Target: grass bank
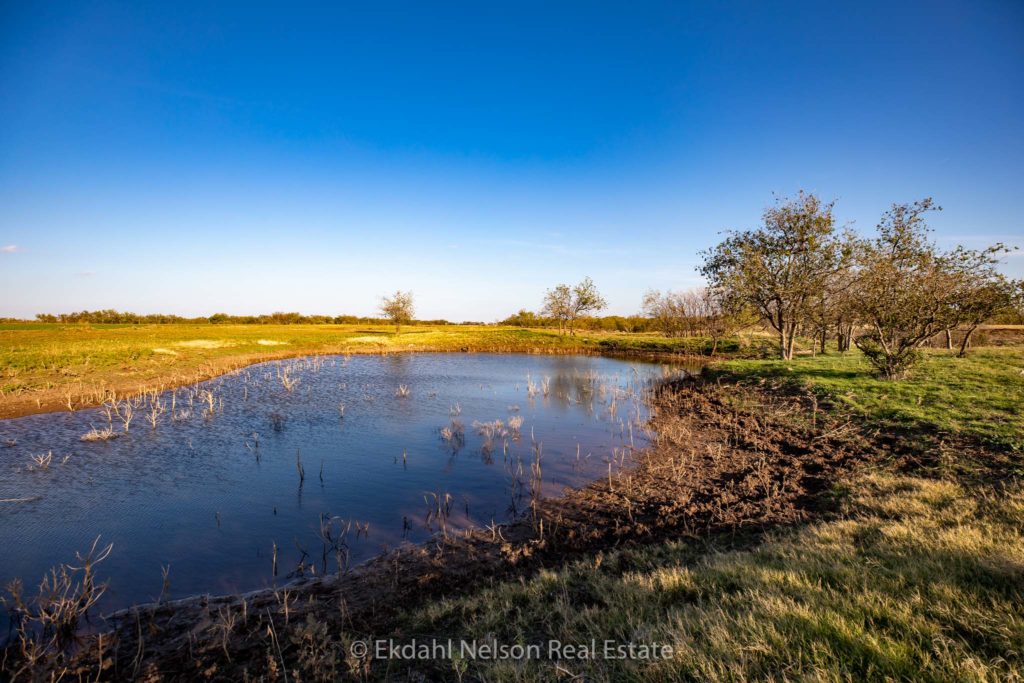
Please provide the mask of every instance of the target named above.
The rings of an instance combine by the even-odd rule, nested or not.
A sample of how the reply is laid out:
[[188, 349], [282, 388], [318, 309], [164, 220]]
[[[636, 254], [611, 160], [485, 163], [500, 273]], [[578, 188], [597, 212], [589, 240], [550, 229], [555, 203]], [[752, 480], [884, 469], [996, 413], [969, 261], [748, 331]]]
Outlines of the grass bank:
[[454, 677], [464, 665], [470, 678], [493, 681], [522, 681], [578, 678], [601, 681], [692, 680], [924, 680], [999, 681], [1020, 680], [1024, 639], [1024, 511], [1019, 484], [980, 496], [956, 483], [874, 473], [851, 480], [834, 519], [768, 535], [754, 550], [715, 551], [683, 541], [615, 552], [557, 570], [547, 570], [524, 582], [507, 582], [469, 596], [437, 601], [406, 615], [390, 637], [439, 635], [477, 641], [591, 643], [656, 643], [672, 645], [673, 656], [652, 661], [600, 658], [567, 661], [438, 662], [437, 671]]
[[[358, 325], [120, 325], [17, 323], [0, 325], [0, 419], [35, 412], [72, 409], [100, 403], [108, 391], [122, 395], [170, 387], [206, 379], [255, 362], [311, 354], [369, 354], [409, 352], [632, 353], [702, 354], [708, 350], [707, 340], [673, 339], [650, 335], [581, 332], [570, 337], [551, 330], [493, 326], [406, 326], [398, 335], [393, 327]], [[722, 349], [742, 350], [735, 341], [724, 344]]]
[[925, 430], [940, 435], [973, 436], [997, 447], [1024, 450], [1024, 350], [1020, 347], [975, 349], [965, 358], [956, 358], [947, 351], [927, 350], [922, 362], [913, 368], [907, 381], [894, 382], [876, 378], [863, 355], [855, 351], [844, 354], [832, 353], [789, 361], [731, 360], [715, 364], [717, 374], [740, 380], [791, 383], [806, 387], [838, 403], [838, 408], [868, 420], [879, 427], [908, 430]]

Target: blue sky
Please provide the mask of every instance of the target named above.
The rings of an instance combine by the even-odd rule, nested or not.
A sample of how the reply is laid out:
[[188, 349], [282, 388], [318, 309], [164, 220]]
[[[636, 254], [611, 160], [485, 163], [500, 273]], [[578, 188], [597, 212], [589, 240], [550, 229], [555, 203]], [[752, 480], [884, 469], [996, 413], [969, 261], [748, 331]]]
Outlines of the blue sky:
[[[373, 314], [381, 295], [397, 288], [414, 290], [421, 318], [496, 320], [522, 307], [537, 308], [546, 287], [592, 276], [616, 313], [635, 313], [644, 289], [697, 286], [697, 252], [714, 244], [721, 229], [753, 227], [774, 193], [788, 196], [803, 188], [836, 200], [839, 218], [869, 232], [889, 203], [933, 196], [946, 209], [931, 220], [940, 243], [979, 246], [998, 240], [1024, 246], [1024, 9], [1020, 2], [695, 3], [300, 3], [99, 3], [85, 2], [0, 4], [0, 316], [101, 308], [186, 314], [270, 312]], [[1024, 256], [1008, 257], [1005, 271], [1024, 277]]]

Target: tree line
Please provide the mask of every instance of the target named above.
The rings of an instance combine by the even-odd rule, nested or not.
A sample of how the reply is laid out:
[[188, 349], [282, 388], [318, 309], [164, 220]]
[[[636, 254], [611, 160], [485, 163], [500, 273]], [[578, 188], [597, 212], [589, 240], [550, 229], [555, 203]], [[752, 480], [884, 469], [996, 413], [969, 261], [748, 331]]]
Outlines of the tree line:
[[[53, 314], [42, 313], [34, 316], [38, 322], [71, 324], [76, 323], [111, 324], [262, 324], [267, 325], [316, 324], [383, 324], [391, 320], [390, 316], [376, 317], [345, 315], [304, 315], [297, 312], [279, 312], [257, 315], [231, 315], [224, 313], [216, 313], [210, 316], [188, 317], [169, 314], [141, 314], [105, 309], [103, 310]], [[431, 320], [410, 320], [404, 322], [414, 325], [478, 325], [483, 323], [475, 322], [466, 322], [454, 323], [443, 319]], [[19, 320], [11, 318], [7, 322], [16, 322]]]
[[[929, 198], [906, 204], [895, 204], [883, 214], [872, 236], [863, 237], [836, 223], [833, 202], [825, 202], [812, 193], [801, 192], [793, 199], [780, 199], [764, 210], [760, 224], [752, 229], [728, 232], [719, 244], [702, 254], [703, 262], [698, 270], [709, 286], [681, 292], [648, 291], [643, 297], [640, 316], [595, 316], [608, 305], [589, 276], [576, 285], [560, 284], [545, 292], [540, 313], [522, 310], [498, 323], [526, 327], [557, 327], [562, 334], [575, 334], [578, 329], [631, 332], [658, 331], [669, 336], [701, 336], [712, 340], [712, 354], [721, 340], [755, 324], [775, 332], [779, 358], [793, 359], [797, 337], [808, 339], [823, 352], [832, 338], [841, 353], [856, 346], [885, 378], [899, 378], [919, 359], [921, 346], [942, 335], [952, 351], [954, 329], [960, 338], [957, 355], [966, 355], [974, 332], [985, 322], [1024, 323], [1024, 281], [1010, 280], [995, 269], [1000, 257], [1011, 250], [1000, 243], [983, 249], [941, 248], [931, 239], [926, 215], [942, 209]], [[454, 324], [444, 320], [415, 320], [413, 292], [398, 291], [380, 300], [380, 317], [303, 315], [293, 311], [251, 316], [236, 316], [220, 313], [196, 319], [172, 315], [141, 315], [108, 310], [36, 315], [40, 322], [128, 324], [201, 323], [220, 324], [378, 324], [389, 321], [400, 331], [403, 324]]]
[[929, 198], [906, 204], [894, 204], [880, 219], [873, 236], [861, 237], [847, 229], [839, 229], [833, 214], [834, 203], [821, 201], [816, 195], [802, 192], [794, 199], [778, 201], [764, 211], [760, 227], [730, 232], [722, 242], [703, 254], [704, 261], [700, 269], [723, 312], [729, 315], [752, 315], [777, 335], [779, 357], [791, 360], [797, 336], [812, 337], [822, 350], [832, 336], [841, 352], [857, 346], [884, 378], [901, 378], [920, 356], [920, 347], [940, 334], [952, 343], [952, 330], [960, 330], [962, 338], [957, 355], [965, 355], [977, 327], [998, 316], [1019, 313], [1024, 292], [1024, 283], [1007, 278], [994, 267], [1009, 248], [999, 243], [983, 249], [941, 249], [931, 238], [926, 216], [941, 209]]
[[[957, 356], [966, 356], [976, 329], [988, 322], [1024, 323], [1024, 281], [1009, 280], [995, 268], [1001, 256], [1013, 250], [1000, 243], [982, 249], [940, 248], [931, 238], [926, 216], [942, 209], [930, 198], [906, 204], [895, 204], [881, 217], [873, 236], [862, 237], [835, 222], [834, 202], [825, 202], [813, 193], [800, 192], [795, 199], [780, 199], [765, 209], [759, 227], [729, 232], [719, 244], [704, 253], [699, 272], [708, 282], [708, 287], [675, 292], [648, 291], [642, 299], [642, 317], [621, 319], [630, 332], [656, 330], [668, 336], [699, 336], [711, 339], [713, 354], [720, 340], [755, 324], [776, 334], [779, 358], [793, 359], [798, 338], [808, 339], [823, 353], [832, 338], [841, 353], [856, 346], [885, 378], [898, 379], [920, 358], [920, 347], [942, 335], [952, 351], [954, 330], [960, 338]], [[576, 286], [561, 284], [546, 292], [540, 316], [524, 309], [501, 322], [528, 327], [557, 326], [562, 333], [573, 334], [577, 328], [600, 329], [603, 319], [588, 316], [607, 305], [588, 277]]]

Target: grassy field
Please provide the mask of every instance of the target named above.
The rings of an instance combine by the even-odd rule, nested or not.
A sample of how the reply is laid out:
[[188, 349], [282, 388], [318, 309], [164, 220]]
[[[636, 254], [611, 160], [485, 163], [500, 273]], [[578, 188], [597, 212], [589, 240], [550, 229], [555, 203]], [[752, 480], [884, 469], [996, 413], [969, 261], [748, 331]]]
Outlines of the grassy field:
[[[564, 336], [553, 330], [490, 326], [406, 326], [398, 335], [393, 327], [354, 325], [116, 325], [18, 323], [0, 325], [0, 418], [98, 403], [106, 390], [122, 394], [177, 385], [203, 379], [258, 361], [307, 354], [347, 353], [351, 354], [438, 351], [555, 353], [588, 352], [706, 353], [707, 341], [695, 339], [670, 339], [653, 335], [634, 335], [580, 332], [575, 336]], [[724, 351], [737, 349], [736, 341], [721, 345]]]
[[716, 368], [728, 375], [750, 379], [783, 380], [808, 385], [838, 401], [843, 408], [885, 426], [922, 427], [952, 434], [969, 434], [1015, 450], [1024, 449], [1024, 348], [977, 348], [965, 359], [956, 358], [946, 351], [928, 351], [906, 381], [894, 382], [874, 377], [864, 357], [858, 352], [802, 357], [790, 362], [733, 360], [717, 364]]

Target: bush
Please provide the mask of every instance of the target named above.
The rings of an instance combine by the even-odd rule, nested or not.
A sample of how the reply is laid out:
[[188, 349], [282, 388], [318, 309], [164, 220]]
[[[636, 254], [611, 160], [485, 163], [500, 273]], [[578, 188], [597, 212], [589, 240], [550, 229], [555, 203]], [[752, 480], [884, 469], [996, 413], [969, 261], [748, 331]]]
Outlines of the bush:
[[899, 379], [904, 377], [909, 369], [922, 358], [922, 354], [914, 347], [898, 347], [895, 351], [887, 352], [878, 341], [877, 335], [873, 334], [859, 336], [854, 343], [864, 354], [870, 363], [887, 379]]

